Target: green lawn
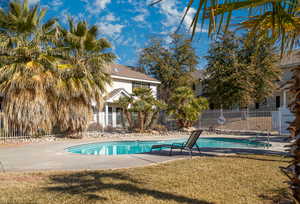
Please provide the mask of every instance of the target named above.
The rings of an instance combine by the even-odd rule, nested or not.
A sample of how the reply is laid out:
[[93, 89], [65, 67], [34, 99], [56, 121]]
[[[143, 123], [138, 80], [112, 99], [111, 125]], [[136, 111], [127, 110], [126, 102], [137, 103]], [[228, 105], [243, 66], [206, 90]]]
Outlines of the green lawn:
[[119, 170], [95, 171], [42, 172], [20, 173], [0, 173], [0, 204], [12, 204], [16, 203], [21, 204], [42, 204], [53, 203], [57, 204], [98, 203], [149, 203], [153, 204], [160, 203], [188, 203], [192, 204], [225, 203], [232, 204], [243, 203], [241, 204], [277, 203], [278, 201], [290, 196], [288, 185], [284, 182], [288, 180], [279, 170], [278, 166], [287, 166], [287, 159], [275, 156], [267, 156], [241, 155], [240, 156], [222, 157], [196, 157], [192, 159], [179, 160], [167, 163], [145, 167]]

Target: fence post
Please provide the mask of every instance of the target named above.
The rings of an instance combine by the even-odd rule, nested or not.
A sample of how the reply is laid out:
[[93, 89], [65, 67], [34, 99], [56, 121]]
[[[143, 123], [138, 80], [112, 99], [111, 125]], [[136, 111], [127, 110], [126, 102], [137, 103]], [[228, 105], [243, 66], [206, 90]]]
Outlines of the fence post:
[[247, 131], [251, 130], [250, 129], [248, 117], [248, 111], [249, 111], [248, 107], [247, 107], [245, 115], [245, 119], [247, 124]]
[[281, 135], [282, 131], [282, 122], [281, 115], [281, 111], [282, 110], [278, 109], [278, 115], [279, 129], [279, 135]]

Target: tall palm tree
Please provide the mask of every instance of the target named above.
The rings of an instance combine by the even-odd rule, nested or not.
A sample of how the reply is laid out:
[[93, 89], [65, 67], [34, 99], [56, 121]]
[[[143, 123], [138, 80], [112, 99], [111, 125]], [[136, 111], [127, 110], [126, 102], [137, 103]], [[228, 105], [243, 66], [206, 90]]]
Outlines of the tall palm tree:
[[94, 25], [89, 28], [86, 22], [79, 22], [76, 27], [70, 19], [70, 30], [66, 30], [58, 26], [55, 19], [51, 19], [43, 24], [41, 22], [45, 14], [45, 10], [40, 10], [38, 6], [29, 8], [26, 0], [22, 3], [15, 1], [10, 3], [8, 12], [0, 9], [0, 92], [4, 94], [4, 112], [7, 118], [9, 124], [13, 124], [27, 134], [32, 134], [37, 133], [40, 129], [44, 132], [50, 132], [56, 124], [60, 129], [69, 133], [81, 131], [85, 129], [92, 115], [92, 106], [94, 102], [99, 105], [106, 86], [110, 81], [109, 73], [104, 68], [114, 60], [114, 55], [105, 50], [111, 46], [106, 40], [97, 38], [97, 29]]
[[69, 28], [67, 29], [60, 27], [61, 41], [57, 42], [59, 47], [64, 47], [65, 49], [61, 54], [62, 59], [59, 66], [60, 78], [59, 84], [56, 88], [58, 94], [57, 109], [61, 111], [57, 112], [58, 123], [62, 130], [73, 132], [82, 131], [87, 126], [88, 122], [92, 116], [93, 107], [95, 104], [98, 109], [101, 107], [106, 86], [111, 82], [109, 71], [109, 66], [113, 61], [115, 57], [113, 53], [107, 51], [111, 46], [107, 40], [103, 38], [98, 39], [98, 30], [96, 26], [88, 26], [87, 22], [83, 21], [78, 22], [76, 25], [70, 17], [69, 22]]
[[55, 32], [55, 19], [51, 19], [44, 24], [41, 23], [46, 10], [39, 10], [38, 5], [30, 9], [26, 0], [22, 3], [16, 1], [10, 2], [8, 12], [0, 10], [0, 59], [1, 63], [0, 74], [0, 91], [4, 96], [4, 111], [8, 124], [12, 124], [23, 132], [31, 134], [39, 130], [50, 131], [54, 120], [53, 111], [48, 102], [49, 92], [44, 92], [53, 86], [53, 74], [50, 70], [54, 65], [55, 58], [51, 57], [50, 53], [52, 49], [50, 45], [50, 41], [44, 39], [49, 39]]
[[[237, 23], [236, 27], [247, 29], [249, 33], [249, 37], [257, 36], [257, 34], [262, 34], [269, 35], [278, 40], [281, 45], [281, 53], [293, 49], [294, 46], [299, 44], [300, 30], [300, 0], [234, 0], [198, 0], [200, 1], [189, 0], [184, 14], [183, 15], [182, 22], [194, 4], [197, 4], [197, 9], [191, 24], [192, 35], [193, 37], [200, 22], [201, 26], [203, 26], [205, 21], [209, 20], [209, 34], [211, 34], [223, 30], [227, 30], [232, 21], [233, 11], [244, 9], [244, 12], [249, 11], [248, 15], [246, 14], [242, 17], [246, 17], [244, 21]], [[294, 159], [286, 172], [292, 182], [291, 186], [295, 199], [300, 203], [300, 67], [293, 69], [293, 79], [289, 82], [291, 85], [289, 90], [293, 97], [293, 101], [291, 104], [291, 109], [295, 116], [295, 119], [290, 126], [291, 135], [293, 139], [291, 147], [291, 154]], [[153, 3], [158, 3], [164, 0], [158, 0]]]

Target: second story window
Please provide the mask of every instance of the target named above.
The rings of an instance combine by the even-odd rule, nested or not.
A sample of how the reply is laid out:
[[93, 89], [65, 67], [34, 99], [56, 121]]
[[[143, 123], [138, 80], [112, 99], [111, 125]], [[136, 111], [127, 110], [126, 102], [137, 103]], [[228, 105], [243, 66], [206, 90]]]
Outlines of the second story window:
[[149, 83], [141, 82], [132, 82], [132, 89], [139, 88], [150, 88], [150, 84]]

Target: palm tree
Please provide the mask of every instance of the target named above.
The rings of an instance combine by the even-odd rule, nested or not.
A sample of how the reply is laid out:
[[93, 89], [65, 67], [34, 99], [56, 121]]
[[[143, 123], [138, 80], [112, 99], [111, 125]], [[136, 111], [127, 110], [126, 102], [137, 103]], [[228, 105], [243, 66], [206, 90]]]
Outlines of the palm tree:
[[[124, 118], [126, 118], [129, 127], [127, 128], [130, 130], [132, 130], [134, 127], [132, 119], [131, 115], [132, 116], [131, 112], [129, 110], [130, 105], [133, 101], [133, 98], [131, 97], [124, 96], [126, 97], [121, 97], [117, 102], [118, 106], [122, 108], [123, 119]], [[123, 122], [124, 129], [125, 128], [125, 124], [123, 120], [122, 122]]]
[[[117, 103], [123, 109], [123, 113], [125, 116], [129, 124], [129, 129], [132, 130], [132, 129], [137, 128], [140, 132], [143, 132], [148, 129], [152, 128], [152, 126], [157, 116], [160, 111], [165, 109], [167, 105], [163, 102], [158, 100], [154, 97], [150, 88], [135, 88], [130, 96], [124, 96], [119, 99]], [[137, 115], [138, 120], [135, 120], [135, 115]], [[134, 121], [138, 122], [137, 123], [136, 127], [135, 126]]]
[[56, 87], [58, 99], [56, 105], [59, 112], [57, 112], [58, 123], [61, 129], [70, 132], [70, 133], [84, 130], [92, 116], [93, 107], [95, 104], [98, 109], [101, 107], [106, 86], [111, 82], [109, 71], [109, 66], [113, 61], [115, 57], [111, 52], [105, 51], [112, 46], [110, 44], [106, 39], [98, 38], [97, 26], [89, 26], [85, 21], [81, 21], [75, 24], [72, 19], [69, 19], [69, 29], [59, 28], [61, 35], [61, 41], [58, 42], [58, 47], [65, 47], [64, 51], [60, 53], [62, 59], [59, 66], [59, 71], [60, 73], [58, 86]]
[[55, 120], [53, 116], [53, 110], [48, 102], [49, 96], [51, 99], [51, 93], [46, 91], [50, 89], [53, 85], [54, 74], [51, 70], [54, 66], [55, 58], [51, 57], [50, 53], [52, 49], [48, 39], [55, 34], [55, 19], [51, 19], [44, 24], [40, 23], [45, 15], [45, 10], [40, 11], [38, 7], [29, 8], [26, 0], [22, 4], [19, 2], [10, 2], [8, 12], [0, 10], [0, 59], [1, 63], [0, 74], [0, 91], [4, 96], [4, 111], [8, 124], [14, 124], [18, 129], [22, 129], [22, 132], [31, 134], [41, 130], [48, 132], [52, 129], [52, 125]]
[[61, 130], [70, 133], [81, 131], [85, 129], [92, 114], [92, 105], [97, 104], [101, 104], [106, 85], [110, 82], [109, 72], [104, 69], [114, 59], [114, 55], [106, 51], [106, 48], [110, 48], [110, 44], [104, 39], [98, 39], [96, 26], [88, 27], [87, 23], [83, 22], [79, 22], [76, 28], [70, 19], [70, 30], [66, 30], [58, 26], [55, 19], [51, 19], [44, 24], [41, 23], [46, 10], [40, 10], [38, 6], [29, 8], [26, 0], [22, 4], [16, 1], [10, 3], [8, 12], [0, 9], [0, 90], [4, 97], [4, 112], [7, 118], [9, 124], [13, 124], [24, 133], [28, 134], [32, 134], [36, 133], [40, 130], [44, 132], [50, 132], [55, 125], [59, 126]]
[[179, 127], [183, 128], [187, 128], [191, 127], [196, 120], [198, 120], [199, 116], [203, 110], [204, 110], [208, 108], [208, 102], [205, 97], [204, 99], [203, 97], [196, 98], [193, 91], [188, 87], [180, 87], [176, 88], [171, 96], [170, 101], [173, 101], [172, 102], [169, 106], [167, 113], [172, 116], [176, 119], [179, 126]]
[[[246, 9], [250, 12], [245, 16], [246, 20], [242, 22], [238, 22], [237, 27], [247, 29], [249, 33], [249, 38], [254, 37], [258, 34], [263, 35], [269, 35], [280, 42], [281, 46], [281, 53], [292, 49], [297, 44], [299, 44], [300, 30], [300, 0], [237, 0], [233, 1], [229, 0], [200, 0], [198, 3], [198, 7], [191, 24], [192, 36], [195, 34], [199, 21], [203, 27], [205, 21], [209, 20], [209, 34], [210, 34], [224, 30], [226, 31], [231, 22], [233, 12], [237, 10]], [[293, 75], [292, 79], [289, 83], [291, 84], [289, 90], [292, 95], [294, 100], [291, 104], [291, 109], [295, 116], [295, 120], [290, 126], [291, 135], [293, 139], [291, 146], [291, 153], [293, 160], [287, 173], [292, 182], [291, 186], [295, 199], [300, 203], [300, 90], [300, 67], [293, 69]], [[189, 0], [184, 14], [183, 15], [182, 22], [192, 7], [195, 2], [194, 0]], [[158, 0], [153, 3], [158, 3], [164, 0]]]

